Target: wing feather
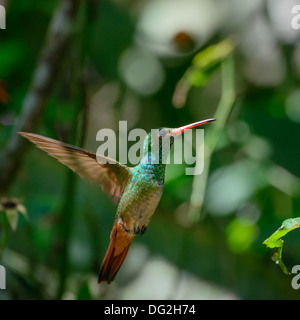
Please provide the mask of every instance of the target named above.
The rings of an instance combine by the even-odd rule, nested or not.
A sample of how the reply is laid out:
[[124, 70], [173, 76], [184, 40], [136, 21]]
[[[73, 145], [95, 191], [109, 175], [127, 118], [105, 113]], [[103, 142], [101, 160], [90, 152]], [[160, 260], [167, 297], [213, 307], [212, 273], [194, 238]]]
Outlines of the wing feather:
[[118, 201], [120, 198], [125, 188], [126, 184], [132, 175], [129, 167], [121, 164], [114, 160], [104, 156], [96, 154], [80, 148], [46, 137], [31, 133], [19, 132], [20, 136], [21, 135], [33, 143], [39, 148], [43, 150], [78, 174], [83, 178], [100, 185], [102, 189]]

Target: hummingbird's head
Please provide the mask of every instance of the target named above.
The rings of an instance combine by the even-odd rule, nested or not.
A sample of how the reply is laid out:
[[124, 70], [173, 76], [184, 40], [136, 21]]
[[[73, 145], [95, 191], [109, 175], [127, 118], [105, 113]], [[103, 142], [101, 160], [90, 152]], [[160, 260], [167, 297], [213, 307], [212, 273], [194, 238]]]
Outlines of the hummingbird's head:
[[171, 134], [172, 130], [171, 128], [160, 128], [158, 129], [153, 129], [149, 132], [144, 141], [143, 150], [144, 155], [147, 155], [147, 162], [153, 164], [163, 163], [164, 158], [167, 156], [174, 143], [175, 136]]
[[175, 139], [185, 131], [194, 127], [216, 120], [217, 119], [206, 119], [208, 120], [201, 121], [184, 126], [177, 128], [164, 128], [154, 129], [149, 132], [144, 141], [143, 150], [143, 154], [146, 155], [145, 160], [149, 163], [159, 164], [163, 163], [165, 164], [170, 151], [174, 143]]

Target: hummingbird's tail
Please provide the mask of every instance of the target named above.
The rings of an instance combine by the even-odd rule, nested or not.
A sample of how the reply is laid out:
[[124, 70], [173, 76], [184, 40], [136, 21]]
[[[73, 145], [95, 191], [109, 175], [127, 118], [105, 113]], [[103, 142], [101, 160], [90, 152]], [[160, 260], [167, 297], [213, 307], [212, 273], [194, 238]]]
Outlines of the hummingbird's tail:
[[113, 281], [123, 262], [126, 256], [129, 249], [131, 243], [135, 235], [127, 232], [123, 227], [121, 219], [114, 223], [113, 228], [111, 232], [110, 239], [110, 243], [103, 261], [100, 268], [98, 279], [98, 283], [105, 282], [109, 284]]

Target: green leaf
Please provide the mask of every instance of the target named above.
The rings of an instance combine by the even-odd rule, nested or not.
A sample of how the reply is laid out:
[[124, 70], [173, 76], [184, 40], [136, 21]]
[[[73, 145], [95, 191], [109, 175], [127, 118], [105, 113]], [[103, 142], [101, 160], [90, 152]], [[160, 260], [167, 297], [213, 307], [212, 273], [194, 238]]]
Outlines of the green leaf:
[[18, 212], [15, 210], [6, 210], [6, 216], [10, 226], [14, 232], [17, 228], [18, 218]]
[[207, 82], [209, 78], [205, 73], [199, 70], [194, 70], [188, 75], [188, 79], [189, 81], [193, 86], [200, 87], [204, 86]]
[[272, 257], [272, 260], [281, 267], [282, 271], [286, 274], [290, 274], [283, 262], [282, 257], [282, 253], [283, 245], [284, 241], [280, 238], [284, 237], [288, 232], [300, 227], [300, 217], [296, 218], [294, 218], [288, 219], [283, 222], [281, 227], [268, 238], [263, 242], [268, 248], [278, 248], [277, 253], [276, 251]]
[[206, 85], [210, 78], [213, 73], [220, 68], [222, 62], [232, 55], [235, 47], [233, 41], [229, 39], [224, 40], [206, 48], [201, 51], [193, 58], [192, 65], [188, 68], [183, 76], [178, 83], [175, 90], [173, 97], [173, 102], [174, 106], [179, 108], [183, 107], [186, 102], [186, 98], [189, 91], [191, 87], [202, 87]]
[[234, 45], [232, 41], [230, 39], [226, 39], [214, 45], [212, 45], [203, 50], [196, 55], [193, 60], [193, 66], [194, 68], [202, 70], [206, 70], [213, 67], [217, 64], [224, 60], [226, 58], [232, 53], [234, 49]]

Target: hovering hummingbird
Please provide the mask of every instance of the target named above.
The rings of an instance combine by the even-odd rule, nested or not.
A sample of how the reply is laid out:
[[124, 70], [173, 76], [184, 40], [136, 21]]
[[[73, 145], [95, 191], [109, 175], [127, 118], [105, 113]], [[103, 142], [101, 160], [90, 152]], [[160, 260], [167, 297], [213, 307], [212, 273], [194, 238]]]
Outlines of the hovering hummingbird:
[[[208, 119], [174, 129], [170, 128], [163, 128], [151, 131], [145, 138], [143, 148], [143, 157], [139, 164], [131, 168], [107, 157], [87, 151], [83, 149], [52, 139], [31, 133], [19, 132], [19, 134], [31, 141], [39, 148], [43, 150], [71, 169], [82, 177], [100, 185], [104, 191], [110, 195], [118, 202], [118, 206], [110, 237], [110, 243], [100, 268], [98, 279], [98, 283], [106, 282], [110, 285], [120, 268], [126, 256], [133, 238], [138, 234], [144, 234], [152, 216], [155, 211], [163, 192], [165, 172], [165, 167], [166, 159], [162, 159], [162, 149], [167, 148], [170, 150], [174, 142], [174, 139], [186, 130], [216, 120], [214, 119]], [[159, 141], [159, 148], [152, 148], [155, 141]], [[166, 153], [163, 157], [167, 157]]]

